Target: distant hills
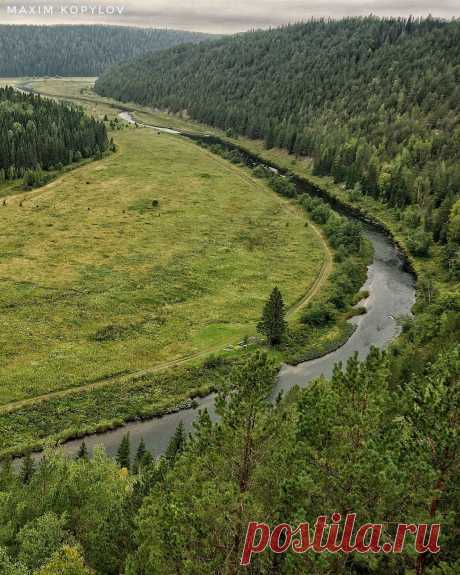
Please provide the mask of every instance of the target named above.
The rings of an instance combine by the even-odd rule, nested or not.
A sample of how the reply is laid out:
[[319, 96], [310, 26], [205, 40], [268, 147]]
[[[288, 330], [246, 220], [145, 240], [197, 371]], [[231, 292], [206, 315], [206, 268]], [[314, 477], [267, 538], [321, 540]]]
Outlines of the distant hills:
[[447, 223], [453, 206], [460, 193], [460, 21], [449, 22], [432, 19], [383, 19], [368, 17], [335, 21], [319, 20], [272, 30], [251, 32], [194, 46], [182, 46], [111, 68], [97, 81], [96, 90], [101, 94], [177, 112], [185, 109], [193, 118], [238, 134], [265, 139], [267, 148], [278, 146], [313, 158], [316, 175], [331, 175], [356, 193], [371, 195], [397, 209], [413, 206], [407, 221], [442, 242], [447, 241]]
[[112, 26], [41, 26], [19, 25], [0, 25], [0, 76], [9, 77], [34, 75], [93, 76], [99, 75], [103, 70], [112, 64], [185, 43], [195, 43], [208, 39], [208, 35], [199, 33], [170, 30]]

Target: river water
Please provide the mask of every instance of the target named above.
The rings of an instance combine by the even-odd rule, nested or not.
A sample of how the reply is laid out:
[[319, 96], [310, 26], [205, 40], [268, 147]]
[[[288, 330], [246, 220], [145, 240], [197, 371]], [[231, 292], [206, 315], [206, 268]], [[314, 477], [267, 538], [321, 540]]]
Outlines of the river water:
[[[273, 392], [274, 397], [281, 391], [286, 392], [296, 385], [304, 387], [321, 375], [330, 376], [337, 362], [345, 363], [355, 352], [364, 360], [372, 346], [384, 348], [400, 333], [398, 318], [409, 315], [415, 300], [415, 280], [413, 275], [407, 271], [403, 257], [389, 237], [374, 226], [366, 224], [364, 232], [374, 247], [374, 259], [368, 270], [368, 277], [363, 289], [369, 291], [369, 297], [359, 304], [367, 309], [367, 314], [354, 317], [350, 321], [357, 326], [353, 334], [345, 344], [335, 351], [318, 359], [302, 363], [296, 366], [284, 365], [280, 371], [277, 383]], [[108, 455], [114, 455], [124, 434], [129, 431], [134, 450], [142, 436], [147, 447], [155, 456], [162, 455], [179, 422], [183, 422], [187, 431], [191, 431], [193, 423], [202, 409], [206, 408], [214, 420], [214, 395], [199, 399], [197, 408], [182, 411], [146, 421], [132, 422], [118, 429], [86, 437], [85, 442], [90, 452], [98, 445], [103, 445]], [[76, 454], [82, 443], [82, 439], [69, 441], [62, 447], [68, 455]], [[159, 131], [180, 134], [177, 131], [159, 127], [149, 126]], [[125, 120], [133, 122], [129, 112], [123, 112], [119, 115]], [[252, 165], [255, 158], [251, 158]]]

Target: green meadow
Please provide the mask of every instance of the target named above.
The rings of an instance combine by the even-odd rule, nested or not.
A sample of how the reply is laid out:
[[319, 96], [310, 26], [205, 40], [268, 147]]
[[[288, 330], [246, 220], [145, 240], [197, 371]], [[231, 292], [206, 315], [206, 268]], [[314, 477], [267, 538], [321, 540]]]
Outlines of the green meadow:
[[113, 133], [119, 150], [105, 158], [72, 170], [41, 189], [7, 197], [5, 205], [0, 205], [0, 275], [2, 283], [0, 298], [2, 325], [0, 332], [0, 405], [39, 396], [162, 365], [174, 360], [222, 349], [253, 334], [264, 303], [273, 286], [279, 286], [289, 307], [311, 289], [324, 264], [324, 245], [316, 230], [308, 225], [301, 209], [279, 196], [245, 170], [235, 166], [184, 139], [144, 129], [127, 128]]

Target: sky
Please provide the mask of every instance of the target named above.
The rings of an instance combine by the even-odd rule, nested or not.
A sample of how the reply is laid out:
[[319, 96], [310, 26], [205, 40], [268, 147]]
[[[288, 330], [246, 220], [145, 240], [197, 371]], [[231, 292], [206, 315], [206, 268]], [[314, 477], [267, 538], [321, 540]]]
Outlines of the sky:
[[201, 31], [210, 33], [229, 34], [257, 28], [267, 28], [320, 16], [339, 18], [346, 16], [374, 14], [384, 16], [425, 16], [430, 15], [445, 18], [460, 17], [460, 0], [256, 0], [53, 0], [0, 0], [0, 23], [31, 24], [100, 24], [129, 25]]

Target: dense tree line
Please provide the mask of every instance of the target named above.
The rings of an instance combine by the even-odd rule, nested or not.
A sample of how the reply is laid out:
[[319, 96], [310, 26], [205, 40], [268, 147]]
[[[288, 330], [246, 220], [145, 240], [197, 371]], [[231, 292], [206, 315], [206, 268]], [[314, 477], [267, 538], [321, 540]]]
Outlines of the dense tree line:
[[248, 33], [196, 46], [180, 46], [157, 55], [112, 67], [97, 81], [96, 88], [99, 93], [123, 100], [132, 100], [177, 112], [186, 110], [193, 118], [238, 134], [265, 139], [267, 148], [278, 146], [313, 158], [315, 175], [332, 175], [356, 195], [369, 194], [398, 209], [413, 206], [410, 216], [415, 226], [429, 237], [420, 238], [422, 245], [432, 239], [446, 243], [449, 215], [460, 192], [460, 62], [457, 55], [460, 42], [460, 21], [447, 22], [430, 19], [380, 19], [369, 17], [332, 21], [320, 20], [273, 30]]
[[0, 76], [6, 77], [55, 75], [68, 76], [97, 76], [110, 65], [151, 52], [170, 48], [182, 43], [191, 42], [195, 43], [207, 38], [207, 35], [193, 32], [114, 26], [39, 26], [17, 25], [0, 25]]
[[44, 177], [41, 170], [57, 169], [73, 162], [104, 152], [108, 146], [107, 132], [104, 124], [84, 114], [83, 110], [73, 105], [58, 103], [53, 100], [34, 95], [21, 93], [11, 88], [0, 89], [0, 181], [25, 176], [25, 184], [32, 187]]

